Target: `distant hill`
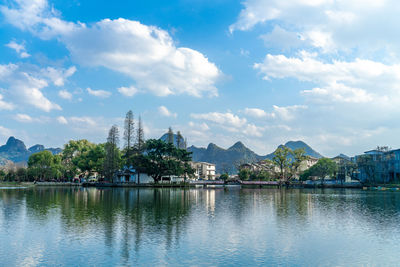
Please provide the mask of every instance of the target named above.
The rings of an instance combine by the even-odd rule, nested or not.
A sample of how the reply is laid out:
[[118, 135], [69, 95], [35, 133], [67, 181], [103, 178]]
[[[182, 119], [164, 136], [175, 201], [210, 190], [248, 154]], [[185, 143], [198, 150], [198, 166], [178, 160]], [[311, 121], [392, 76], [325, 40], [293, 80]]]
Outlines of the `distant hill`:
[[216, 164], [217, 172], [220, 173], [226, 171], [230, 173], [236, 173], [236, 166], [234, 165], [241, 164], [247, 162], [255, 162], [264, 159], [265, 157], [257, 155], [257, 154], [248, 148], [241, 142], [238, 142], [226, 150], [212, 143], [209, 144], [207, 148], [198, 148], [194, 146], [189, 147], [187, 150], [193, 152], [192, 157], [194, 161], [202, 161]]
[[[216, 164], [217, 173], [221, 173], [227, 171], [230, 173], [237, 173], [236, 165], [244, 163], [248, 163], [255, 162], [265, 159], [272, 159], [273, 153], [269, 154], [265, 156], [259, 155], [254, 152], [248, 148], [241, 142], [239, 141], [231, 147], [227, 149], [224, 149], [212, 143], [209, 144], [207, 148], [200, 148], [192, 146], [187, 149], [192, 152], [192, 157], [193, 161], [202, 161], [211, 163]], [[319, 153], [314, 150], [309, 146], [305, 143], [301, 141], [289, 141], [284, 145], [293, 150], [300, 148], [305, 148], [306, 155], [318, 158], [324, 157]], [[284, 146], [281, 145], [277, 147]]]
[[44, 150], [48, 150], [54, 154], [58, 154], [62, 152], [62, 149], [58, 148], [46, 148], [42, 145], [35, 145], [27, 149], [23, 141], [19, 140], [14, 137], [10, 137], [7, 141], [5, 145], [0, 146], [0, 165], [5, 165], [9, 161], [16, 163], [27, 163], [28, 159], [30, 155]]
[[[291, 149], [292, 150], [303, 148], [305, 149], [305, 154], [307, 155], [318, 159], [324, 157], [319, 153], [317, 152], [304, 142], [302, 141], [290, 141], [283, 145], [279, 145], [278, 148], [285, 146]], [[271, 159], [273, 158], [274, 154], [275, 151], [266, 156], [266, 158]]]

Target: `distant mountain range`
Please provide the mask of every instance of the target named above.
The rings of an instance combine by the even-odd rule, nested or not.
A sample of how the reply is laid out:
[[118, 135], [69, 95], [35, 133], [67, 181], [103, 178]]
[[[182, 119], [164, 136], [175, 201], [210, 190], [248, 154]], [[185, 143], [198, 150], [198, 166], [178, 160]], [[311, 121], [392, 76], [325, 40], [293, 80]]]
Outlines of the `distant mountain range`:
[[21, 163], [26, 164], [30, 155], [44, 150], [48, 150], [54, 154], [58, 154], [62, 152], [62, 148], [46, 148], [42, 145], [37, 144], [27, 149], [23, 141], [19, 140], [14, 137], [10, 137], [5, 145], [0, 146], [0, 165], [3, 165], [10, 161], [17, 163]]
[[[241, 142], [238, 142], [226, 150], [212, 143], [209, 144], [207, 148], [200, 148], [192, 146], [187, 149], [192, 152], [192, 157], [194, 161], [202, 161], [211, 163], [216, 164], [217, 172], [220, 173], [226, 171], [230, 173], [234, 173], [238, 170], [236, 165], [247, 162], [256, 162], [265, 159], [272, 159], [275, 151], [274, 152], [264, 156], [257, 154], [248, 148]], [[300, 148], [305, 148], [306, 155], [318, 158], [324, 157], [319, 153], [314, 150], [308, 145], [301, 141], [290, 141], [283, 145], [293, 150]], [[278, 148], [283, 146], [281, 144]]]

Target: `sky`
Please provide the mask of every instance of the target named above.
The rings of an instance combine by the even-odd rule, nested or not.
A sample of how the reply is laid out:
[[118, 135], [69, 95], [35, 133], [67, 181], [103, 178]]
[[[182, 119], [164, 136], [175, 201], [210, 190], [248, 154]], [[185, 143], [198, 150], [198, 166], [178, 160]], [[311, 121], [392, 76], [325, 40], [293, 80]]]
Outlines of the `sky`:
[[95, 143], [105, 142], [108, 131], [113, 124], [120, 126], [122, 136], [124, 115], [129, 110], [143, 119], [146, 138], [159, 138], [171, 126], [174, 131], [180, 131], [188, 140], [188, 145], [205, 146], [212, 142], [226, 149], [239, 140], [251, 149], [262, 155], [272, 152], [277, 146], [291, 140], [302, 140], [324, 155], [331, 157], [341, 153], [349, 155], [360, 154], [377, 146], [400, 147], [400, 56], [400, 2], [393, 0], [179, 0], [115, 1], [91, 0], [0, 0], [0, 145], [11, 135], [23, 140], [29, 146], [40, 143], [48, 147], [61, 147], [71, 139], [87, 139]]

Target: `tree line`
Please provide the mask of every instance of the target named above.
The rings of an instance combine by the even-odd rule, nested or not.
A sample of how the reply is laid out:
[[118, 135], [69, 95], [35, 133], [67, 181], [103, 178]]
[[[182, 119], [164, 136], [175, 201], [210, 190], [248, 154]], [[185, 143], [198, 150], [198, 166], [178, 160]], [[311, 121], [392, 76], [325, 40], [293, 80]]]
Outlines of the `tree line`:
[[[14, 165], [11, 167], [0, 169], [0, 180], [7, 181], [72, 181], [75, 177], [88, 178], [94, 174], [98, 175], [99, 179], [110, 182], [114, 182], [118, 170], [135, 170], [140, 180], [140, 173], [145, 173], [152, 177], [155, 183], [159, 182], [164, 176], [181, 176], [188, 177], [193, 175], [194, 171], [191, 167], [190, 163], [191, 159], [191, 152], [186, 151], [186, 141], [182, 142], [183, 138], [178, 131], [178, 144], [177, 146], [168, 138], [167, 142], [157, 139], [153, 139], [145, 140], [142, 120], [140, 116], [137, 122], [137, 128], [132, 111], [128, 111], [125, 118], [124, 125], [123, 139], [124, 143], [122, 149], [120, 149], [120, 136], [118, 126], [114, 124], [109, 131], [106, 143], [95, 144], [85, 139], [77, 140], [71, 140], [65, 145], [61, 154], [54, 155], [49, 151], [42, 151], [31, 155], [28, 160], [27, 167]], [[173, 133], [170, 127], [168, 134]]]

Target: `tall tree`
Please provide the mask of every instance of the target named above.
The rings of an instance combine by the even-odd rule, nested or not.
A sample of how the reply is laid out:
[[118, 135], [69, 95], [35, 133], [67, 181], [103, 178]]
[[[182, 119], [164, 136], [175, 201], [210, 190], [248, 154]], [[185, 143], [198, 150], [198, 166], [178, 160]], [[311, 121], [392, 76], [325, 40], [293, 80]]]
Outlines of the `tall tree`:
[[167, 135], [167, 142], [173, 144], [174, 144], [174, 135], [173, 131], [171, 127], [169, 127]]
[[175, 147], [172, 143], [167, 143], [161, 140], [151, 139], [146, 142], [146, 153], [142, 157], [143, 161], [143, 165], [145, 168], [145, 172], [149, 175], [154, 179], [155, 183], [159, 182], [163, 176], [180, 176], [184, 175], [185, 177], [188, 175], [190, 176], [194, 174], [194, 169], [190, 165], [191, 157], [191, 153], [183, 149], [179, 149]]
[[145, 140], [144, 133], [141, 116], [139, 116], [137, 132], [136, 137], [136, 149], [139, 154], [142, 153], [145, 147]]
[[288, 157], [292, 150], [285, 146], [282, 146], [277, 148], [272, 159], [273, 163], [279, 168], [279, 178], [281, 182], [285, 182], [286, 180], [286, 176], [288, 172], [289, 164], [290, 162]]
[[179, 130], [177, 133], [177, 148], [180, 149], [181, 149], [184, 144], [182, 143], [184, 143], [183, 138]]
[[118, 129], [116, 125], [115, 125], [110, 128], [107, 140], [107, 142], [105, 145], [105, 151], [104, 170], [105, 178], [108, 180], [114, 181], [115, 172], [118, 170], [120, 162], [120, 152], [118, 147], [119, 143], [119, 133]]
[[131, 166], [132, 164], [132, 160], [134, 141], [134, 137], [135, 133], [134, 126], [134, 120], [133, 111], [129, 110], [126, 115], [125, 119], [124, 128], [124, 137], [123, 137], [125, 142], [124, 147], [125, 145], [125, 153], [124, 157], [126, 161], [127, 166]]

